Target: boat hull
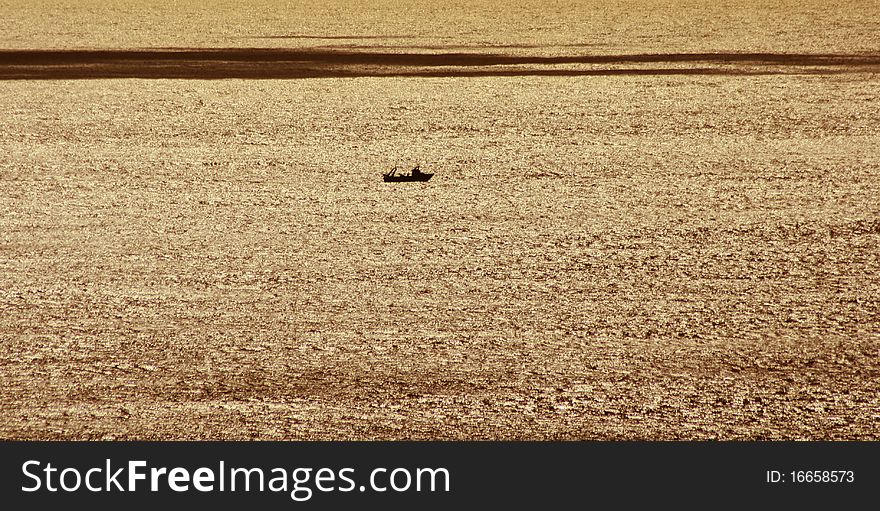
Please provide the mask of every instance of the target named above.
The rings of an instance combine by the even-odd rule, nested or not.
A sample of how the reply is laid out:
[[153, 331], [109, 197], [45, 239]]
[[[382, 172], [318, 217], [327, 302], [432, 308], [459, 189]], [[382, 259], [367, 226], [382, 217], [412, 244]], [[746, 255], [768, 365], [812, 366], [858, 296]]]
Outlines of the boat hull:
[[423, 174], [411, 175], [383, 175], [383, 182], [425, 182], [431, 179], [434, 174], [430, 173], [421, 173]]

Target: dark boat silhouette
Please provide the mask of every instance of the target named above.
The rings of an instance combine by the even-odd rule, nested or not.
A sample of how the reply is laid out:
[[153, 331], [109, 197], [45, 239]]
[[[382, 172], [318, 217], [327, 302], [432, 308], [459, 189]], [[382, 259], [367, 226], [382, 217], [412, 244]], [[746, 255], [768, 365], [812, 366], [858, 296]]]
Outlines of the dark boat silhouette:
[[383, 173], [383, 182], [425, 182], [429, 180], [433, 177], [434, 173], [425, 173], [420, 170], [420, 166], [416, 165], [410, 172], [409, 174], [398, 174], [398, 169], [396, 166], [386, 173]]

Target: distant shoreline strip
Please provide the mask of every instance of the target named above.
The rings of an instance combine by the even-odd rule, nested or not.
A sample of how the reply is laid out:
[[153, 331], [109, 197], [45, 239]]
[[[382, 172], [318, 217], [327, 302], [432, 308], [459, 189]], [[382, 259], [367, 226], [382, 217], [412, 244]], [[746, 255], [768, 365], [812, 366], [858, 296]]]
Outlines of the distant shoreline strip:
[[221, 79], [226, 78], [267, 79], [288, 79], [354, 77], [477, 77], [500, 76], [603, 76], [626, 75], [730, 75], [868, 73], [880, 72], [880, 54], [695, 53], [549, 56], [488, 53], [425, 53], [320, 49], [225, 48], [217, 49], [171, 48], [144, 50], [0, 50], [0, 80], [135, 78]]

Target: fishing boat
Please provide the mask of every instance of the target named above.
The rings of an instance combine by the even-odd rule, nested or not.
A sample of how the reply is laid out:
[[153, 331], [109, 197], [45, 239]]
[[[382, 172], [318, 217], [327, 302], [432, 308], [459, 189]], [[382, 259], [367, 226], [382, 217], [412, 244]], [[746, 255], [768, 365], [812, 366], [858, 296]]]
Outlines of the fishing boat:
[[425, 173], [420, 170], [420, 166], [416, 165], [408, 174], [398, 173], [398, 169], [396, 166], [386, 173], [383, 173], [383, 182], [425, 182], [429, 180], [433, 177], [434, 173]]

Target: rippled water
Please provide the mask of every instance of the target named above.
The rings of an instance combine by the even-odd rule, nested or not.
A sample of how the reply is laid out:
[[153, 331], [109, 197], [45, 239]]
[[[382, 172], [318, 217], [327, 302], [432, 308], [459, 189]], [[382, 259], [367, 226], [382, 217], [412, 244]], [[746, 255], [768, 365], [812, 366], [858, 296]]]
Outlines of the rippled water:
[[[223, 4], [85, 3], [6, 3], [0, 40], [3, 77], [26, 71], [42, 79], [0, 81], [0, 319], [3, 437], [39, 438], [876, 438], [880, 317], [880, 176], [876, 2], [748, 3], [720, 7], [688, 3], [369, 3]], [[155, 56], [89, 61], [88, 49], [233, 48], [320, 50], [323, 78], [233, 79], [235, 66], [268, 67], [264, 60], [191, 59], [169, 64]], [[412, 66], [399, 59], [338, 64], [340, 50], [370, 55], [471, 53], [541, 57], [523, 62]], [[24, 51], [68, 49], [63, 65], [79, 74], [126, 72], [137, 78], [67, 80], [56, 63], [34, 65]], [[385, 185], [379, 172], [417, 162], [437, 175], [427, 184]], [[221, 80], [149, 78], [138, 66], [225, 76]], [[284, 58], [278, 72], [314, 67]], [[546, 60], [563, 55], [582, 57], [577, 63]], [[839, 62], [809, 60], [830, 52]], [[416, 68], [433, 76], [404, 76]]]

